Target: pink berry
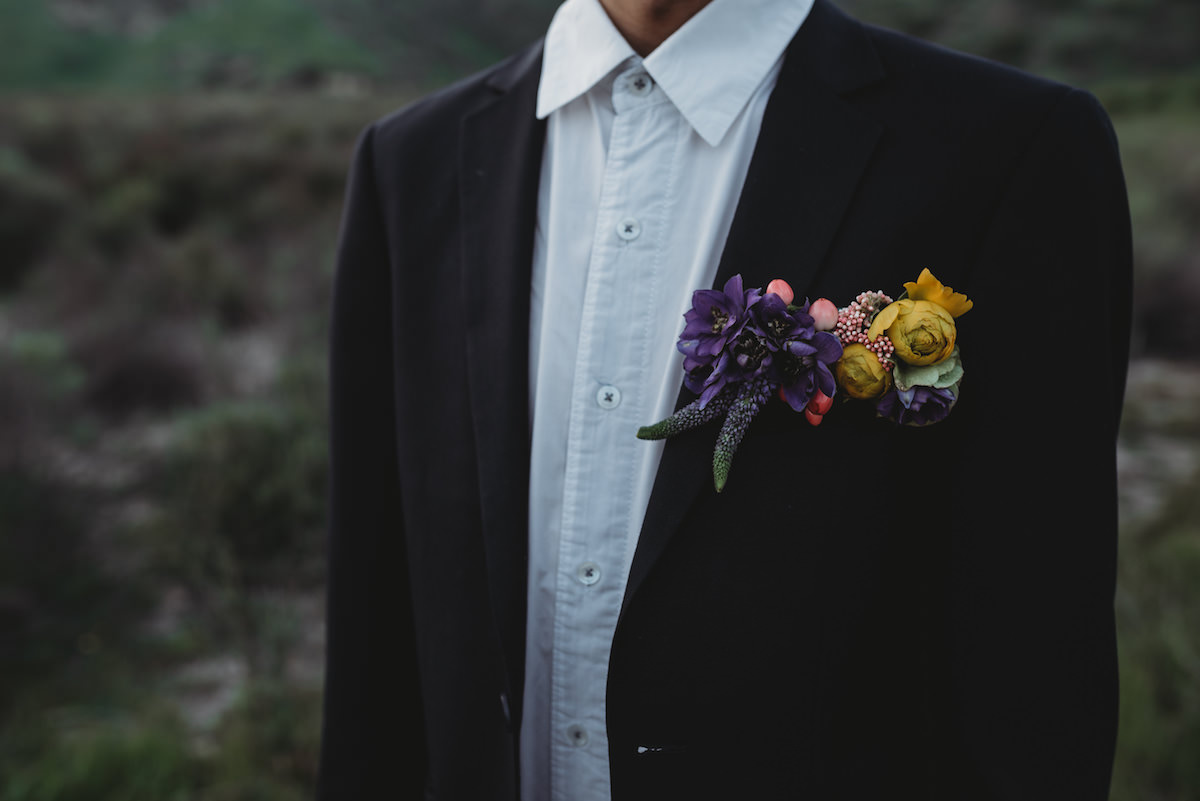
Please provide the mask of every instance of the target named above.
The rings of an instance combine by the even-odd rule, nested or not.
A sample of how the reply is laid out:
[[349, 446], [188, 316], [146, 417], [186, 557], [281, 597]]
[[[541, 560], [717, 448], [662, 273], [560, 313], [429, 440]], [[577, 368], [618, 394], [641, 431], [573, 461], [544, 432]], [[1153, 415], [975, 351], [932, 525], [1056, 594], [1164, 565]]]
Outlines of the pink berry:
[[838, 316], [837, 307], [829, 300], [825, 298], [819, 298], [812, 303], [809, 309], [809, 314], [813, 317], [816, 330], [825, 331], [833, 329], [837, 322]]
[[779, 296], [785, 304], [791, 304], [794, 299], [794, 293], [791, 287], [785, 280], [776, 278], [767, 285], [766, 292], [768, 294], [773, 293]]

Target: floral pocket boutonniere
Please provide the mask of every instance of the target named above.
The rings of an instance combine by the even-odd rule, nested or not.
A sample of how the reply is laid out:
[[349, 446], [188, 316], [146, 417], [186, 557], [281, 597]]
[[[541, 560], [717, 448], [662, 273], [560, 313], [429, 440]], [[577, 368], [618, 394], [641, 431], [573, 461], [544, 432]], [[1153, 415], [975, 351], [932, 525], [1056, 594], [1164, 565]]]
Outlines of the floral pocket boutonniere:
[[723, 417], [714, 450], [712, 475], [718, 493], [726, 484], [734, 454], [756, 413], [775, 395], [816, 426], [830, 410], [838, 387], [853, 399], [875, 401], [877, 415], [899, 424], [922, 426], [944, 419], [956, 402], [963, 373], [954, 319], [972, 308], [972, 301], [942, 285], [926, 268], [916, 282], [905, 283], [905, 292], [896, 302], [881, 292], [863, 292], [849, 305], [839, 309], [827, 298], [795, 305], [793, 289], [780, 278], [759, 289], [744, 290], [740, 274], [730, 279], [721, 290], [696, 290], [676, 348], [684, 355], [685, 386], [699, 397], [663, 421], [638, 429], [638, 438], [663, 440]]

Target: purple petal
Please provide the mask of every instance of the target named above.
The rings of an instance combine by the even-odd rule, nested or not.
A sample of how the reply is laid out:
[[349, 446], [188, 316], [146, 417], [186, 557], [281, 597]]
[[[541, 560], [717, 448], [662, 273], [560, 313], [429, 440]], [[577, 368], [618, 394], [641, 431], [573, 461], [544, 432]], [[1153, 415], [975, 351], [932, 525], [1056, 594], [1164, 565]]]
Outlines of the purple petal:
[[816, 378], [817, 386], [824, 395], [833, 398], [836, 392], [836, 381], [831, 371], [825, 362], [818, 362], [814, 373]]
[[843, 351], [843, 347], [837, 336], [827, 332], [816, 332], [812, 340], [813, 343], [816, 347], [817, 359], [821, 362], [829, 364], [837, 361], [842, 355]]
[[699, 399], [701, 409], [708, 404], [724, 387], [727, 382], [722, 376], [713, 383], [705, 387], [701, 393]]
[[724, 294], [730, 298], [734, 298], [741, 302], [744, 296], [743, 287], [743, 280], [740, 273], [729, 278], [724, 286]]
[[882, 396], [876, 404], [877, 413], [898, 423], [921, 426], [940, 421], [947, 416], [955, 400], [955, 394], [949, 390], [921, 386], [917, 386], [905, 391], [893, 389]]
[[811, 344], [800, 340], [791, 340], [785, 343], [785, 348], [787, 352], [797, 357], [810, 356], [818, 353], [818, 348]]
[[808, 372], [792, 384], [783, 387], [784, 399], [792, 409], [802, 413], [814, 394], [813, 380], [812, 373]]

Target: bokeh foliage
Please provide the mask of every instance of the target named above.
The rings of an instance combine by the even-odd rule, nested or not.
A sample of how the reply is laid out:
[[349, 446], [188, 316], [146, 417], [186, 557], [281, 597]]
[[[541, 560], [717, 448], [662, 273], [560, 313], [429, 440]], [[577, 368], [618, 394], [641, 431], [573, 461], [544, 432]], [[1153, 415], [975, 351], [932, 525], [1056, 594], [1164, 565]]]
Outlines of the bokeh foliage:
[[64, 25], [58, 12], [72, 4], [22, 0], [0, 0], [0, 89], [30, 89], [75, 90], [114, 87], [143, 90], [193, 89], [198, 87], [273, 84], [311, 81], [313, 75], [335, 70], [374, 76], [382, 66], [378, 56], [332, 29], [310, 4], [293, 0], [212, 0], [208, 2], [142, 3], [148, 10], [85, 20], [85, 24]]
[[[395, 98], [233, 95], [58, 97], [10, 95], [0, 116], [0, 197], [11, 198], [22, 223], [0, 226], [4, 286], [0, 291], [0, 717], [0, 799], [300, 799], [312, 792], [319, 715], [325, 478], [325, 341], [329, 284], [344, 175], [361, 124], [397, 105]], [[41, 215], [28, 215], [25, 198], [45, 198]]]
[[[104, 4], [51, 0], [0, 0], [0, 208], [0, 801], [227, 801], [308, 798], [315, 770], [321, 673], [327, 304], [342, 188], [354, 138], [363, 125], [418, 93], [479, 67], [542, 33], [556, 4], [543, 0], [113, 0]], [[1121, 736], [1113, 797], [1119, 801], [1182, 801], [1200, 796], [1200, 604], [1194, 589], [1200, 579], [1200, 315], [1200, 88], [1200, 5], [1146, 0], [848, 0], [843, 4], [866, 19], [1085, 85], [1112, 111], [1122, 144], [1135, 230], [1137, 358], [1122, 435], [1123, 512], [1118, 613], [1123, 683]]]
[[[309, 82], [320, 73], [332, 71], [363, 76], [378, 84], [430, 87], [479, 69], [543, 34], [558, 0], [110, 0], [100, 3], [77, 0], [0, 0], [0, 88], [55, 88], [243, 86]], [[1200, 5], [1181, 0], [840, 0], [839, 4], [865, 20], [1068, 81], [1090, 85], [1117, 76], [1142, 78], [1184, 72], [1196, 75], [1200, 38]]]

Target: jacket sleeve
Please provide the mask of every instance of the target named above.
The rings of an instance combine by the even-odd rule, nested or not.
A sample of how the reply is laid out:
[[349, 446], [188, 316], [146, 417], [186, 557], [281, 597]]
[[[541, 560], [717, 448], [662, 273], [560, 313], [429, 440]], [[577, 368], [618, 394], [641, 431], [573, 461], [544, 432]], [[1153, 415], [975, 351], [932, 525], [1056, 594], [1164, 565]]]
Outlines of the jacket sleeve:
[[392, 285], [386, 233], [374, 174], [374, 131], [369, 127], [360, 138], [350, 176], [338, 248], [331, 326], [331, 459], [327, 620], [327, 656], [318, 797], [321, 801], [423, 797], [426, 763], [410, 589], [397, 465], [392, 334]]
[[976, 306], [961, 320], [965, 376], [962, 388], [961, 464], [950, 484], [954, 492], [947, 615], [952, 716], [970, 776], [950, 797], [1010, 801], [1103, 801], [1108, 795], [1117, 724], [1117, 674], [1113, 608], [1117, 536], [1115, 444], [1126, 374], [1130, 331], [1131, 244], [1128, 206], [1114, 132], [1106, 114], [1089, 93], [1066, 89], [1027, 148], [999, 200], [966, 289]]

